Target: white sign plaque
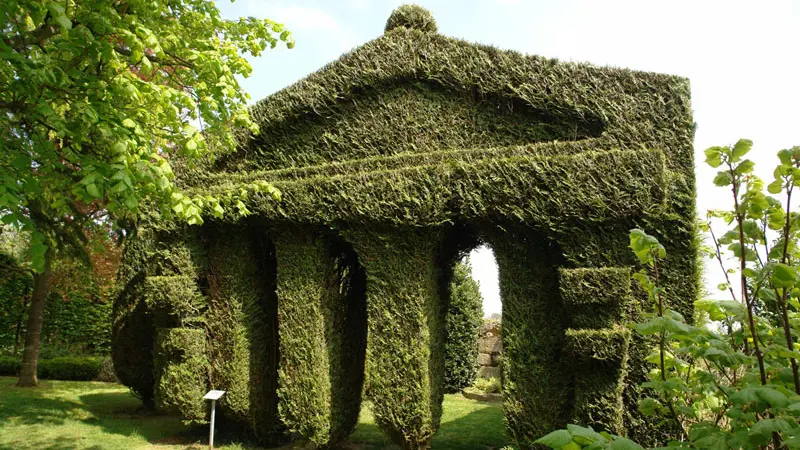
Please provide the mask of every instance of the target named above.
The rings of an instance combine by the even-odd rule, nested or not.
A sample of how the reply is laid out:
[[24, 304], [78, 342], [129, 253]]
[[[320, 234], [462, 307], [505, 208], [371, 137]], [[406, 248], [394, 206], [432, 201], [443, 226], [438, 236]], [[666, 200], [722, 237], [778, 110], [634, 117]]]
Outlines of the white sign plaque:
[[203, 398], [205, 400], [217, 400], [221, 398], [225, 393], [227, 391], [217, 390], [211, 390], [207, 392]]

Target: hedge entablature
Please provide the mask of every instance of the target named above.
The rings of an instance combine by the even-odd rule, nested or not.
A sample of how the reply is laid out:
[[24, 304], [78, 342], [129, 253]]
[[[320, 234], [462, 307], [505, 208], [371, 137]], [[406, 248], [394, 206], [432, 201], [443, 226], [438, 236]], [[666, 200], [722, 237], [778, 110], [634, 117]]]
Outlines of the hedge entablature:
[[[503, 304], [504, 408], [507, 431], [519, 448], [532, 448], [536, 439], [571, 420], [631, 436], [645, 444], [663, 432], [638, 413], [639, 383], [647, 376], [646, 343], [623, 326], [637, 314], [646, 297], [631, 287], [628, 229], [641, 226], [659, 238], [669, 253], [661, 272], [667, 304], [690, 318], [698, 284], [697, 247], [694, 232], [693, 124], [686, 78], [564, 62], [475, 44], [437, 34], [432, 16], [417, 6], [403, 6], [388, 20], [386, 33], [250, 109], [262, 132], [257, 137], [241, 131], [236, 149], [219, 149], [215, 157], [196, 165], [177, 167], [178, 183], [194, 195], [252, 192], [242, 198], [253, 216], [210, 219], [198, 228], [140, 220], [140, 233], [127, 244], [121, 276], [123, 288], [114, 309], [114, 359], [120, 379], [151, 405], [180, 409], [188, 420], [203, 420], [200, 408], [179, 400], [203, 382], [183, 368], [207, 366], [206, 386], [229, 391], [220, 403], [221, 415], [249, 426], [261, 440], [275, 443], [288, 436], [321, 447], [336, 446], [355, 426], [363, 392], [372, 402], [377, 424], [404, 449], [426, 448], [439, 423], [444, 384], [445, 325], [454, 257], [483, 241], [493, 246], [498, 263]], [[272, 184], [282, 192], [282, 202], [247, 188], [255, 182]], [[191, 342], [189, 354], [173, 352], [174, 342]], [[195, 356], [204, 347], [206, 362]]]

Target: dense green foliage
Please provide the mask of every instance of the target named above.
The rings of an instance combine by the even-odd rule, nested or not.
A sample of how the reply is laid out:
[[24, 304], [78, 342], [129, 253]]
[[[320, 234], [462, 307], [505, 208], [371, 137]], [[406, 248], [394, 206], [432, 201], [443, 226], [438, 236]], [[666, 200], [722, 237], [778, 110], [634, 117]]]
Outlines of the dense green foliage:
[[201, 329], [169, 328], [157, 330], [156, 340], [154, 347], [155, 390], [154, 394], [155, 406], [162, 410], [178, 412], [186, 422], [204, 422], [206, 418], [207, 404], [203, 397], [207, 390], [209, 371], [206, 350], [205, 332]]
[[[386, 33], [295, 84], [254, 105], [250, 113], [262, 132], [258, 136], [241, 129], [237, 148], [213, 161], [178, 169], [178, 182], [192, 197], [237, 192], [240, 209], [252, 213], [249, 219], [229, 215], [186, 229], [148, 214], [140, 219], [140, 241], [131, 246], [151, 249], [145, 258], [135, 250], [126, 256], [126, 288], [115, 308], [120, 354], [130, 351], [136, 358], [123, 362], [130, 378], [145, 389], [152, 370], [154, 329], [146, 324], [154, 311], [137, 287], [153, 276], [181, 276], [199, 292], [196, 324], [205, 323], [212, 385], [230, 390], [222, 410], [249, 423], [265, 439], [283, 434], [319, 445], [333, 444], [351, 429], [362, 383], [379, 427], [405, 449], [427, 448], [440, 422], [444, 384], [447, 304], [456, 258], [482, 241], [492, 246], [498, 262], [503, 303], [504, 409], [508, 434], [523, 448], [531, 448], [537, 438], [577, 417], [657, 440], [661, 426], [635, 410], [646, 374], [647, 343], [619, 327], [637, 314], [644, 292], [630, 293], [626, 274], [634, 263], [624, 232], [635, 226], [647, 227], [663, 239], [669, 251], [662, 275], [673, 309], [690, 314], [697, 284], [692, 147], [693, 128], [687, 80], [678, 77], [567, 63], [495, 49], [438, 35], [414, 19], [399, 19], [415, 8], [400, 11]], [[160, 274], [161, 259], [189, 241], [198, 256], [183, 258], [192, 267]], [[257, 183], [280, 189], [283, 201], [247, 188]], [[584, 374], [603, 373], [599, 382], [573, 375], [578, 363]], [[265, 419], [251, 419], [257, 405]], [[247, 396], [249, 385], [259, 392]]]
[[[754, 163], [744, 157], [752, 147], [752, 141], [740, 140], [735, 145], [706, 149], [706, 163], [720, 169], [713, 183], [731, 190], [734, 209], [709, 211], [709, 219], [701, 228], [709, 233], [713, 244], [705, 253], [723, 269], [726, 282], [718, 287], [731, 297], [727, 300], [697, 300], [696, 309], [713, 322], [691, 324], [668, 303], [669, 288], [663, 284], [663, 265], [669, 253], [657, 238], [635, 228], [630, 234], [630, 247], [644, 268], [633, 276], [648, 294], [651, 307], [633, 327], [639, 335], [649, 337], [653, 347], [648, 359], [653, 367], [648, 381], [641, 385], [648, 389], [638, 405], [640, 412], [670, 425], [674, 447], [705, 449], [800, 449], [800, 378], [798, 372], [800, 321], [800, 299], [797, 244], [800, 228], [799, 213], [792, 211], [792, 194], [800, 177], [800, 147], [779, 151], [779, 162], [765, 194], [763, 181], [753, 174]], [[571, 426], [544, 436], [538, 442], [554, 449], [607, 448], [642, 449], [638, 444], [612, 435], [601, 435], [588, 428]], [[720, 236], [713, 231], [721, 223], [729, 229]], [[735, 266], [728, 268], [729, 261], [734, 261]], [[733, 287], [736, 277], [740, 287]]]
[[399, 7], [393, 11], [385, 26], [387, 32], [399, 27], [403, 27], [411, 29], [417, 29], [422, 31], [435, 33], [438, 29], [436, 22], [431, 13], [426, 9], [414, 4], [406, 4]]
[[445, 364], [444, 387], [446, 393], [455, 393], [471, 385], [475, 379], [477, 367], [478, 341], [481, 326], [483, 322], [483, 299], [480, 293], [478, 284], [471, 276], [471, 267], [468, 262], [458, 261], [454, 269], [450, 286], [450, 293], [446, 319]]
[[[106, 358], [94, 357], [58, 357], [56, 358], [40, 360], [38, 367], [38, 376], [45, 379], [82, 381], [89, 381], [101, 378], [102, 366]], [[19, 357], [0, 356], [0, 376], [18, 376], [21, 364]]]
[[[3, 132], [0, 187], [0, 208], [5, 223], [14, 223], [33, 231], [31, 256], [34, 268], [43, 269], [44, 248], [57, 238], [60, 245], [72, 244], [81, 236], [80, 226], [91, 225], [94, 213], [102, 208], [120, 218], [136, 214], [143, 200], [161, 204], [163, 213], [174, 213], [197, 224], [202, 208], [213, 209], [219, 202], [214, 199], [175, 197], [174, 176], [167, 158], [203, 155], [206, 147], [229, 147], [234, 144], [231, 129], [233, 124], [256, 130], [244, 107], [248, 97], [240, 88], [237, 76], [249, 76], [251, 69], [243, 53], [258, 55], [281, 40], [292, 43], [287, 30], [268, 20], [251, 18], [235, 21], [223, 19], [213, 2], [81, 1], [63, 3], [34, 0], [14, 0], [0, 6], [0, 85], [0, 128]], [[194, 119], [202, 122], [202, 131], [191, 125]]]
[[[45, 321], [41, 333], [42, 348], [39, 355], [45, 359], [61, 356], [94, 354], [107, 355], [110, 349], [111, 333], [110, 319], [114, 287], [114, 276], [119, 260], [119, 246], [107, 235], [93, 236], [86, 250], [90, 264], [75, 258], [61, 258], [53, 263], [53, 285], [44, 310]], [[26, 332], [26, 321], [33, 281], [32, 272], [16, 258], [0, 254], [0, 353], [15, 355], [19, 354]], [[20, 246], [27, 246], [23, 238]]]
[[318, 445], [334, 445], [350, 434], [358, 419], [363, 381], [366, 331], [363, 271], [357, 265], [354, 253], [340, 243], [327, 240], [312, 230], [282, 230], [273, 234], [277, 256], [276, 260], [280, 357], [278, 386], [280, 420], [294, 436], [307, 439]]

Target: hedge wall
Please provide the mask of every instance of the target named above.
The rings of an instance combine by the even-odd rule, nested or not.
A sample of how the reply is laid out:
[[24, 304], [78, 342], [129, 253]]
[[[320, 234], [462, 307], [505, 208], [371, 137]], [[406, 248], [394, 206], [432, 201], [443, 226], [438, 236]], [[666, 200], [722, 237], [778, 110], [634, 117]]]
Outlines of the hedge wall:
[[366, 325], [366, 301], [364, 290], [364, 276], [351, 249], [332, 235], [322, 237], [317, 229], [281, 229], [273, 233], [277, 256], [277, 278], [279, 338], [281, 343], [278, 389], [280, 418], [290, 432], [319, 446], [332, 446], [349, 434], [357, 423], [360, 407], [364, 368]]
[[162, 328], [157, 330], [154, 351], [155, 391], [154, 395], [156, 407], [164, 411], [173, 411], [179, 413], [186, 423], [205, 423], [208, 407], [207, 403], [203, 398], [207, 390], [209, 370], [206, 354], [206, 342], [205, 329], [173, 328]]
[[508, 433], [522, 448], [530, 448], [535, 440], [552, 430], [566, 425], [570, 413], [569, 402], [571, 391], [569, 370], [561, 356], [564, 348], [564, 331], [566, 327], [566, 313], [558, 295], [558, 271], [560, 250], [537, 230], [520, 227], [514, 228], [508, 227], [504, 229], [487, 230], [488, 239], [493, 249], [498, 267], [500, 292], [503, 303], [502, 319], [504, 415]]

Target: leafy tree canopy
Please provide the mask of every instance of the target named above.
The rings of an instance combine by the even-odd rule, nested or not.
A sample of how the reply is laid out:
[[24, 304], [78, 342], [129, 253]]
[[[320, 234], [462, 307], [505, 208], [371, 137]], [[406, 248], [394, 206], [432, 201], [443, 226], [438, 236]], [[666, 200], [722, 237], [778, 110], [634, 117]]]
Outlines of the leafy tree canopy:
[[[241, 90], [236, 76], [248, 76], [252, 70], [244, 55], [257, 56], [282, 41], [292, 47], [290, 32], [270, 20], [251, 18], [225, 20], [211, 0], [15, 0], [0, 2], [0, 134], [0, 216], [3, 222], [31, 232], [31, 263], [35, 270], [43, 270], [48, 246], [77, 246], [83, 230], [108, 212], [114, 220], [134, 217], [144, 202], [155, 204], [160, 214], [198, 224], [204, 211], [219, 217], [226, 213], [225, 206], [240, 204], [237, 195], [190, 197], [179, 192], [169, 161], [178, 158], [194, 159], [214, 153], [207, 149], [229, 149], [235, 146], [233, 131], [236, 127], [257, 131], [245, 108], [249, 96]], [[262, 184], [253, 187], [277, 197], [276, 189]]]

